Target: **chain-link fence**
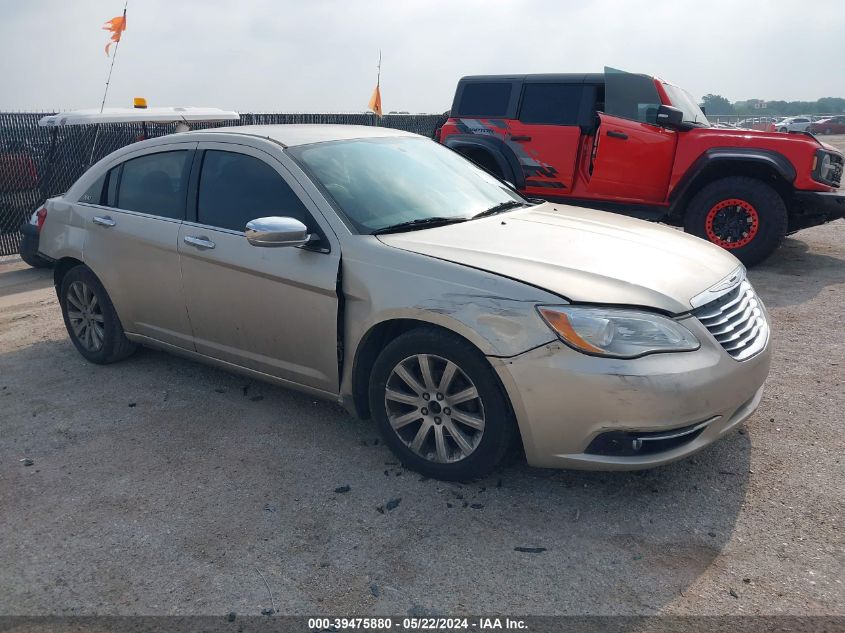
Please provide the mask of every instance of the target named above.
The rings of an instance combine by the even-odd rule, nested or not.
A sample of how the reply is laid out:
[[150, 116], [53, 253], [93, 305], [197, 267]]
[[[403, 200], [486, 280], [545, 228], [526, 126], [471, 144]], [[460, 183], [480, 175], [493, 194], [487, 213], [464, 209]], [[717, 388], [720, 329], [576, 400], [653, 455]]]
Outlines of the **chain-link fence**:
[[[93, 163], [119, 148], [141, 139], [161, 136], [175, 132], [175, 124], [106, 124], [47, 128], [38, 126], [38, 120], [46, 113], [0, 113], [0, 256], [18, 253], [21, 235], [18, 229], [46, 198], [62, 193]], [[376, 120], [373, 114], [279, 114], [241, 113], [241, 125], [295, 123], [375, 125]], [[386, 115], [377, 121], [380, 126], [400, 129], [431, 137], [437, 126], [445, 120], [442, 115]], [[234, 122], [190, 123], [192, 130], [230, 125]]]

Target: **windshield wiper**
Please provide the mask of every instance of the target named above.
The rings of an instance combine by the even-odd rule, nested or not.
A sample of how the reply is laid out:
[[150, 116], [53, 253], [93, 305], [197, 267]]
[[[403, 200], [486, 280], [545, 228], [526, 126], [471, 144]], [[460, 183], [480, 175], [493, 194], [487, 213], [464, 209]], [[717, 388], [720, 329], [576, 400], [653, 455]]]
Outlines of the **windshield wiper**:
[[407, 231], [422, 228], [431, 228], [448, 224], [464, 222], [470, 218], [462, 217], [430, 217], [428, 218], [421, 218], [392, 225], [378, 229], [372, 232], [372, 235]]
[[500, 203], [492, 207], [473, 216], [472, 219], [476, 219], [496, 214], [515, 208], [520, 207], [529, 206], [526, 202], [513, 200]]

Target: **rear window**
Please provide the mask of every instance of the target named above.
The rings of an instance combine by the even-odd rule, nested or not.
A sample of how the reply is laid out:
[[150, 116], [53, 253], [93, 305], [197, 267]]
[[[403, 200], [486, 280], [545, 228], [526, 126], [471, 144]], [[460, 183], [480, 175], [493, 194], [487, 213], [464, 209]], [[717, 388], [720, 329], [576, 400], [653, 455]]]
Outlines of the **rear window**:
[[458, 108], [458, 116], [506, 117], [512, 89], [512, 84], [508, 82], [472, 82], [464, 84]]
[[525, 123], [575, 126], [578, 122], [578, 116], [583, 86], [573, 84], [529, 83], [524, 86], [519, 119]]

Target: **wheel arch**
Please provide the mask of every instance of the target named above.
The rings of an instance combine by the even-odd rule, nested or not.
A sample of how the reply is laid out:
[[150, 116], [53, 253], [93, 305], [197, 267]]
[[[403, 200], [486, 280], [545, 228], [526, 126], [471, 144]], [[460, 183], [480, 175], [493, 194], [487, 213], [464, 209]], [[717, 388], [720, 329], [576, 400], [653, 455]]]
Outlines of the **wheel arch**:
[[770, 186], [786, 201], [791, 196], [796, 173], [794, 166], [784, 155], [774, 151], [742, 148], [713, 148], [703, 153], [691, 166], [675, 187], [669, 197], [670, 202], [669, 217], [682, 221], [688, 203], [704, 187], [722, 178], [734, 176], [744, 176], [754, 178]]
[[513, 150], [509, 148], [507, 144], [499, 138], [472, 134], [449, 135], [442, 144], [467, 158], [499, 178], [509, 181], [519, 189], [525, 188], [525, 181], [521, 166]]
[[[384, 320], [371, 326], [359, 341], [354, 355], [350, 385], [352, 405], [355, 414], [362, 419], [370, 418], [370, 411], [368, 399], [369, 380], [372, 368], [378, 356], [388, 343], [404, 333], [417, 329], [427, 329], [439, 331], [461, 339], [470, 345], [482, 355], [486, 356], [485, 352], [476, 341], [451, 328], [433, 322], [411, 317], [401, 317]], [[502, 392], [510, 404], [509, 394], [499, 380], [497, 372], [493, 370]]]
[[84, 264], [81, 260], [71, 257], [63, 257], [55, 261], [54, 266], [54, 284], [57, 294], [59, 293], [64, 278], [71, 269]]

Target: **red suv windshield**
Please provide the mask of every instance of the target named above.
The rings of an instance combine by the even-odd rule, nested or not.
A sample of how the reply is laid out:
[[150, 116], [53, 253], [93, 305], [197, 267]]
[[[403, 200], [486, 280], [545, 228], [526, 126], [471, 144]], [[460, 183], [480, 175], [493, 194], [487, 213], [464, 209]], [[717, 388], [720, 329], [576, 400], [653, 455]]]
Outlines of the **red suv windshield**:
[[690, 94], [681, 88], [664, 82], [663, 86], [673, 106], [683, 111], [683, 121], [706, 127], [711, 126], [705, 115]]

